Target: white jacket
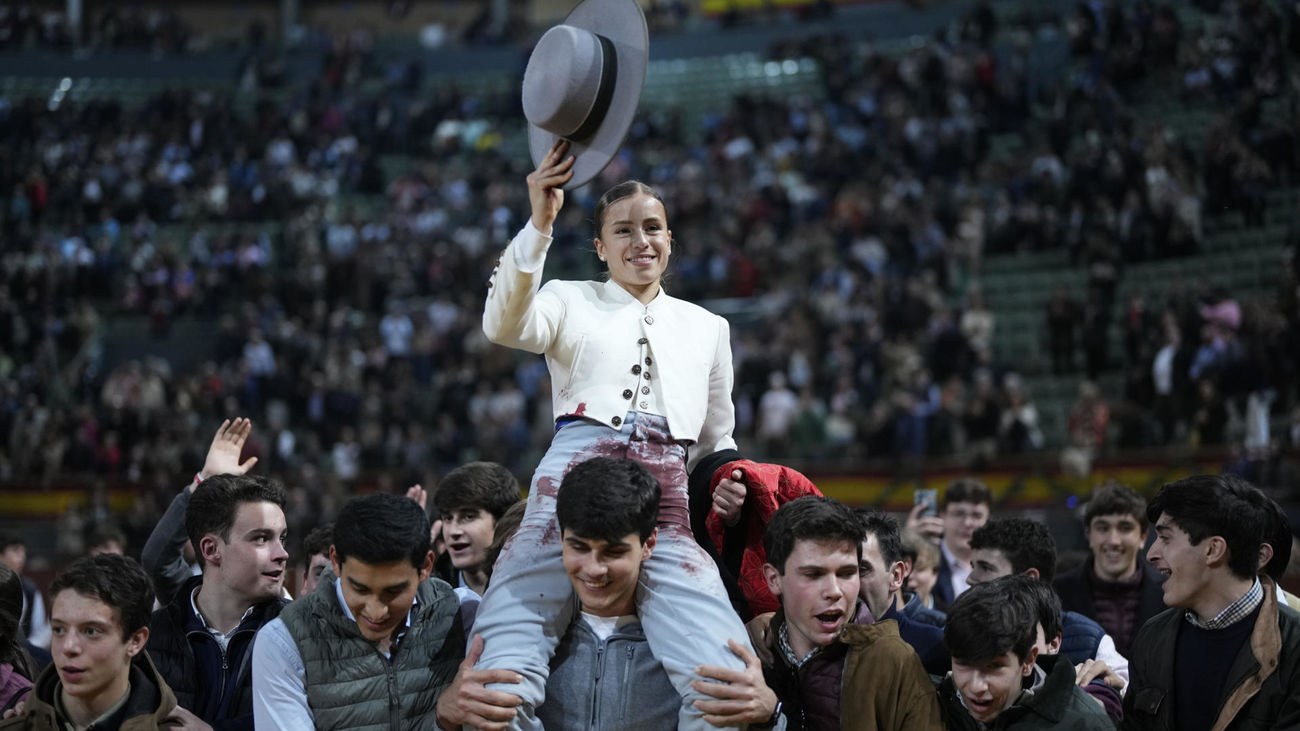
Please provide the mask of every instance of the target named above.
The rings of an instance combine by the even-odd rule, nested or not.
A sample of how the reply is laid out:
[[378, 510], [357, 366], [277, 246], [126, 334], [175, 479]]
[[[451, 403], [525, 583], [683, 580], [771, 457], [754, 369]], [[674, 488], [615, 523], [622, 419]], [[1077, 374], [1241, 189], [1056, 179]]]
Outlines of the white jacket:
[[618, 429], [628, 411], [637, 411], [642, 388], [654, 388], [673, 438], [693, 442], [688, 461], [688, 471], [700, 457], [734, 447], [734, 411], [731, 394], [734, 377], [727, 320], [693, 304], [668, 296], [663, 290], [646, 306], [615, 282], [552, 280], [541, 286], [544, 258], [551, 241], [529, 222], [514, 238], [500, 259], [490, 282], [483, 320], [484, 331], [491, 342], [545, 355], [551, 378], [554, 416], [580, 415]]

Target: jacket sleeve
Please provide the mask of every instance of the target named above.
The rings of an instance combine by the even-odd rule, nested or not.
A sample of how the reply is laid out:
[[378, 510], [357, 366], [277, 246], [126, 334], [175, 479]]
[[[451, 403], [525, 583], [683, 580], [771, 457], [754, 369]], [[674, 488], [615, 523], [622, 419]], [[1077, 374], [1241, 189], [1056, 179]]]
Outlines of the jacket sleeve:
[[498, 267], [490, 280], [482, 323], [484, 333], [491, 342], [535, 353], [543, 353], [550, 347], [564, 315], [563, 299], [550, 288], [542, 288], [541, 283], [545, 254], [552, 239], [538, 232], [530, 221], [514, 238], [498, 261]]
[[156, 595], [160, 604], [167, 605], [190, 575], [190, 569], [183, 556], [184, 546], [188, 539], [185, 527], [185, 516], [192, 492], [186, 489], [176, 496], [151, 533], [142, 551], [141, 563], [153, 582]]
[[735, 417], [732, 390], [734, 378], [729, 326], [725, 318], [717, 317], [718, 325], [717, 339], [715, 343], [715, 353], [709, 376], [708, 404], [704, 422], [688, 461], [688, 472], [697, 464], [700, 458], [724, 450], [734, 450], [736, 445], [733, 435]]

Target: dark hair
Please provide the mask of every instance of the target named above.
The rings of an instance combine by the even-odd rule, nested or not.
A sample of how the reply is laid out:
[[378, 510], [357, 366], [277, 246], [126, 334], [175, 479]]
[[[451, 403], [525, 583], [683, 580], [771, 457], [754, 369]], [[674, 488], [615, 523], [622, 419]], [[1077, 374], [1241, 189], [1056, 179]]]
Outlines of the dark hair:
[[526, 500], [520, 500], [510, 507], [496, 522], [494, 529], [493, 540], [486, 550], [483, 564], [483, 568], [489, 580], [491, 576], [495, 563], [506, 543], [517, 532], [526, 511], [527, 504]]
[[33, 665], [26, 651], [20, 625], [24, 601], [24, 596], [20, 576], [5, 564], [0, 563], [0, 662], [11, 664], [27, 680], [33, 680]]
[[1037, 608], [1038, 621], [1043, 627], [1045, 640], [1049, 643], [1063, 631], [1062, 608], [1060, 598], [1052, 586], [1045, 582], [1034, 579], [1024, 574], [1014, 574], [1007, 578], [1011, 579], [1016, 591], [1024, 591], [1028, 593]]
[[127, 539], [124, 532], [114, 524], [108, 523], [100, 523], [93, 527], [88, 534], [86, 544], [87, 550], [113, 542], [117, 542], [124, 551], [127, 547]]
[[982, 482], [973, 478], [960, 478], [947, 485], [941, 498], [940, 510], [945, 510], [951, 503], [964, 502], [992, 506], [992, 491]]
[[661, 489], [659, 482], [644, 466], [634, 460], [608, 457], [595, 457], [573, 466], [562, 480], [556, 499], [556, 515], [561, 531], [568, 530], [580, 537], [615, 542], [623, 540], [628, 534], [636, 533], [643, 542], [649, 538], [658, 520]]
[[895, 563], [904, 560], [904, 551], [902, 546], [901, 529], [897, 520], [893, 517], [870, 508], [858, 508], [853, 511], [867, 534], [875, 536], [886, 570]]
[[193, 491], [185, 516], [185, 528], [200, 567], [205, 566], [200, 543], [204, 535], [215, 534], [226, 542], [230, 542], [230, 532], [236, 519], [239, 506], [248, 503], [270, 502], [284, 510], [286, 502], [286, 492], [279, 483], [262, 476], [221, 474], [203, 480]]
[[0, 551], [7, 550], [10, 546], [19, 545], [25, 548], [27, 544], [25, 540], [20, 534], [6, 531], [0, 533]]
[[56, 577], [51, 587], [51, 596], [55, 597], [64, 590], [72, 590], [84, 596], [99, 600], [113, 609], [120, 623], [124, 641], [141, 628], [149, 626], [155, 594], [147, 573], [136, 560], [119, 554], [101, 554], [94, 556], [85, 556], [74, 561]]
[[785, 572], [785, 565], [798, 540], [849, 542], [854, 545], [857, 556], [861, 561], [861, 545], [865, 538], [865, 531], [861, 523], [850, 508], [832, 498], [809, 495], [789, 502], [779, 508], [768, 523], [763, 540], [767, 563], [772, 564], [782, 576]]
[[609, 206], [618, 201], [637, 194], [644, 194], [652, 197], [660, 202], [666, 208], [662, 196], [652, 187], [642, 182], [635, 180], [628, 180], [613, 186], [605, 191], [596, 202], [593, 213], [595, 236], [600, 237], [606, 211]]
[[1147, 516], [1151, 523], [1155, 524], [1163, 513], [1187, 535], [1191, 544], [1197, 545], [1210, 536], [1221, 536], [1227, 545], [1229, 570], [1240, 578], [1253, 578], [1257, 573], [1260, 548], [1262, 541], [1260, 527], [1265, 524], [1265, 510], [1255, 496], [1259, 491], [1244, 480], [1234, 475], [1207, 475], [1193, 475], [1164, 485], [1148, 505]]
[[491, 462], [471, 462], [452, 470], [440, 481], [433, 497], [434, 504], [439, 513], [445, 515], [458, 508], [470, 507], [486, 510], [497, 520], [515, 503], [521, 499], [521, 487], [512, 472], [502, 465]]
[[1098, 488], [1084, 509], [1083, 522], [1086, 531], [1090, 529], [1093, 518], [1112, 515], [1132, 516], [1138, 523], [1141, 531], [1145, 534], [1149, 525], [1146, 513], [1147, 503], [1143, 497], [1127, 486], [1111, 481]]
[[387, 564], [405, 560], [418, 570], [423, 568], [431, 547], [430, 524], [424, 509], [414, 501], [403, 496], [376, 493], [349, 500], [339, 512], [333, 527], [333, 544], [335, 555], [339, 564], [352, 557], [366, 564]]
[[1272, 557], [1263, 569], [1264, 573], [1273, 578], [1275, 582], [1280, 582], [1288, 567], [1292, 553], [1293, 534], [1289, 520], [1279, 504], [1270, 498], [1266, 498], [1265, 509], [1265, 520], [1267, 521], [1266, 540], [1273, 549]]
[[303, 555], [304, 563], [309, 563], [312, 556], [319, 554], [328, 555], [329, 549], [333, 542], [334, 524], [330, 522], [313, 528], [305, 537], [303, 543]]
[[970, 543], [972, 550], [983, 549], [996, 549], [1003, 553], [1017, 575], [1032, 568], [1038, 571], [1040, 579], [1050, 583], [1055, 576], [1056, 556], [1055, 542], [1047, 528], [1039, 522], [1023, 518], [1000, 518], [988, 522], [973, 533]]
[[944, 629], [944, 644], [953, 660], [965, 664], [977, 665], [1011, 652], [1023, 662], [1035, 643], [1037, 625], [1039, 621], [1038, 609], [1022, 580], [1011, 575], [973, 586], [961, 594], [950, 607]]

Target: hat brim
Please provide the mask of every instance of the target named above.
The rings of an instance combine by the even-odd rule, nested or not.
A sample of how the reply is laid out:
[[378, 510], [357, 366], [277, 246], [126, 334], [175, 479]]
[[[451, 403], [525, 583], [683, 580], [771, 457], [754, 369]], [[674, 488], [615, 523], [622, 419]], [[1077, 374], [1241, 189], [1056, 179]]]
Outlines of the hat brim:
[[[562, 188], [569, 190], [581, 187], [599, 174], [617, 154], [635, 117], [644, 86], [649, 54], [648, 29], [644, 15], [636, 0], [584, 0], [564, 19], [564, 24], [582, 28], [608, 39], [614, 47], [617, 59], [614, 89], [606, 114], [596, 131], [587, 139], [570, 139], [569, 154], [574, 155], [573, 176]], [[530, 155], [535, 165], [539, 165], [558, 137], [529, 122], [528, 127]]]

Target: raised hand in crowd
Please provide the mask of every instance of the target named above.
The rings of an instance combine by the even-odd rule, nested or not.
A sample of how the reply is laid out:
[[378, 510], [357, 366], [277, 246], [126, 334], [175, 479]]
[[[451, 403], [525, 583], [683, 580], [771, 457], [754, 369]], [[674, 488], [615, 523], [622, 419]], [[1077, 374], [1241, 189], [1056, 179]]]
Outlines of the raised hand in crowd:
[[513, 694], [486, 689], [488, 683], [520, 683], [522, 679], [519, 674], [508, 670], [478, 670], [474, 668], [483, 651], [484, 643], [481, 635], [475, 635], [468, 654], [461, 664], [453, 682], [443, 691], [438, 700], [436, 713], [437, 723], [441, 728], [450, 729], [468, 726], [486, 731], [501, 731], [509, 727], [509, 722], [517, 715], [516, 707], [522, 703], [522, 699]]
[[913, 507], [906, 521], [905, 528], [925, 537], [932, 542], [937, 544], [944, 533], [943, 519], [935, 515], [925, 516], [920, 515], [923, 511], [935, 507], [927, 503], [919, 503]]
[[738, 469], [732, 471], [730, 478], [724, 478], [718, 484], [713, 494], [713, 510], [723, 521], [728, 526], [734, 526], [739, 520], [747, 493], [747, 488], [743, 481], [743, 473]]
[[416, 504], [427, 511], [428, 499], [428, 493], [421, 485], [415, 484], [406, 490], [406, 497], [416, 502]]
[[252, 430], [251, 420], [244, 418], [236, 418], [233, 422], [228, 419], [223, 421], [214, 436], [202, 468], [197, 476], [197, 480], [191, 483], [187, 489], [191, 491], [203, 480], [219, 474], [227, 474], [244, 475], [256, 465], [258, 458], [254, 456], [243, 462], [239, 461], [244, 446]]
[[741, 726], [751, 724], [764, 724], [771, 719], [778, 703], [777, 695], [765, 683], [761, 664], [757, 656], [735, 640], [730, 638], [728, 645], [731, 651], [745, 663], [745, 670], [739, 671], [713, 666], [701, 666], [695, 669], [698, 675], [719, 682], [707, 682], [703, 680], [692, 680], [692, 687], [698, 692], [717, 699], [710, 701], [695, 701], [695, 707], [704, 712], [704, 721], [719, 727]]

